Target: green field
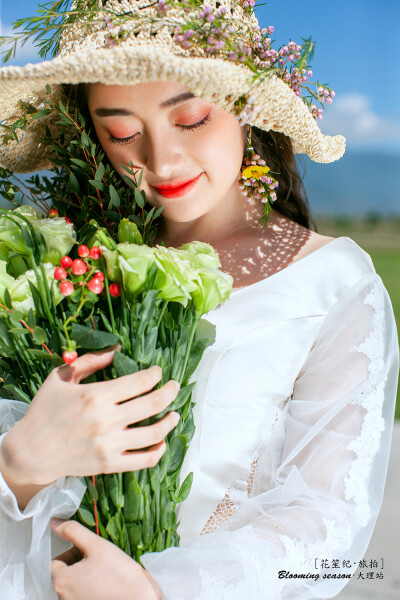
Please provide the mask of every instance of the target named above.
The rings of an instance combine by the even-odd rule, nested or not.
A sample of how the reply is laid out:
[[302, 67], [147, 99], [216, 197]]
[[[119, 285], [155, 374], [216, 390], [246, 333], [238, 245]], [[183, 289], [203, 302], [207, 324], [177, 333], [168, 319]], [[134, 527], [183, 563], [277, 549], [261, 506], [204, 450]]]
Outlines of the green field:
[[[380, 276], [389, 294], [392, 304], [398, 331], [400, 336], [400, 218], [387, 220], [381, 219], [376, 215], [372, 215], [368, 218], [358, 220], [342, 217], [330, 218], [314, 215], [318, 229], [318, 233], [335, 237], [345, 236], [351, 238], [362, 248], [369, 253], [374, 264], [376, 271]], [[400, 419], [400, 389], [398, 387], [395, 417]]]

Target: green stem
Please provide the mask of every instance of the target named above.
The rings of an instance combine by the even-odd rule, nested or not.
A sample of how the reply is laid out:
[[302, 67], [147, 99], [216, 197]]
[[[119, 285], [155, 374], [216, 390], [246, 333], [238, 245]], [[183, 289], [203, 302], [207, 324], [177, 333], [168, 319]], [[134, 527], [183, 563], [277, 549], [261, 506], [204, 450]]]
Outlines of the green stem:
[[111, 324], [113, 332], [113, 333], [117, 333], [116, 328], [114, 314], [111, 297], [109, 290], [109, 283], [106, 266], [105, 263], [103, 256], [102, 258], [102, 265], [104, 268], [103, 270], [105, 278], [105, 289], [109, 311], [111, 319]]
[[187, 365], [189, 358], [191, 348], [196, 330], [199, 322], [202, 316], [198, 316], [195, 313], [194, 319], [191, 326], [189, 337], [186, 350], [184, 362], [182, 367], [178, 381], [182, 383], [185, 373]]

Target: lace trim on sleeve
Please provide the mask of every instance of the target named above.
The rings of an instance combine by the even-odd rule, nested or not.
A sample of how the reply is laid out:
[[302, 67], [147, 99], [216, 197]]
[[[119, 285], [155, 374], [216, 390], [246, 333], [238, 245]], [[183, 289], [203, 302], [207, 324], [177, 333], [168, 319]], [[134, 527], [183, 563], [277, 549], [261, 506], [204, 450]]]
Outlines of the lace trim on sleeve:
[[382, 415], [382, 408], [384, 400], [384, 388], [387, 377], [387, 372], [382, 376], [384, 365], [384, 296], [378, 288], [380, 280], [375, 278], [373, 287], [364, 300], [364, 304], [370, 304], [374, 310], [372, 330], [364, 342], [357, 346], [353, 346], [350, 350], [364, 353], [369, 359], [369, 376], [365, 384], [352, 399], [350, 403], [363, 405], [366, 411], [360, 435], [348, 444], [348, 449], [354, 451], [357, 457], [351, 464], [348, 477], [345, 478], [345, 497], [347, 501], [353, 499], [357, 505], [357, 515], [362, 525], [366, 524], [370, 517], [370, 507], [368, 502], [367, 473], [369, 473], [372, 460], [379, 448], [381, 434], [384, 430], [384, 419]]

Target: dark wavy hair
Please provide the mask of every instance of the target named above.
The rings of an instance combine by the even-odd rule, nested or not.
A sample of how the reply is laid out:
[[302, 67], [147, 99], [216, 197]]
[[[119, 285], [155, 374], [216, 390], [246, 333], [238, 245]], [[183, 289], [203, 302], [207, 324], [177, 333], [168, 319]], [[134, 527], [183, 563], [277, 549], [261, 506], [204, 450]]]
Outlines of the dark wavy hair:
[[[284, 134], [273, 131], [266, 132], [252, 125], [252, 145], [255, 151], [277, 175], [274, 176], [279, 181], [279, 186], [276, 190], [277, 198], [273, 205], [274, 210], [308, 229], [317, 230], [317, 226], [312, 216], [308, 201], [293, 150], [290, 138]], [[92, 130], [92, 136], [98, 141], [88, 107], [89, 84], [82, 83], [75, 85], [63, 85], [63, 91], [65, 95], [81, 112], [86, 120], [87, 124]], [[243, 156], [245, 156], [246, 141], [248, 133], [248, 125], [244, 126], [244, 143]]]
[[[255, 152], [262, 158], [274, 173], [279, 185], [276, 190], [277, 198], [273, 205], [275, 210], [299, 224], [309, 229], [317, 230], [317, 226], [312, 216], [308, 201], [293, 150], [290, 138], [282, 133], [271, 131], [266, 132], [252, 125], [251, 141]], [[246, 141], [249, 127], [245, 124], [245, 132], [244, 153], [246, 146]]]

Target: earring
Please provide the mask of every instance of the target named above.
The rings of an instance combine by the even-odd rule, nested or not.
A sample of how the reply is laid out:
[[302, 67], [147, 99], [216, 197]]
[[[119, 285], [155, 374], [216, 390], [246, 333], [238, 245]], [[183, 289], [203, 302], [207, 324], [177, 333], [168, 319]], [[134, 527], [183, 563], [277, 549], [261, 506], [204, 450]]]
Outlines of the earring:
[[246, 148], [241, 170], [241, 176], [239, 180], [239, 187], [243, 192], [248, 201], [259, 200], [264, 204], [264, 213], [262, 220], [266, 226], [273, 203], [277, 198], [275, 190], [279, 184], [277, 180], [268, 175], [270, 168], [266, 166], [266, 162], [259, 155], [255, 153], [252, 144], [251, 136], [252, 132], [252, 126], [248, 124], [248, 133], [246, 141]]

